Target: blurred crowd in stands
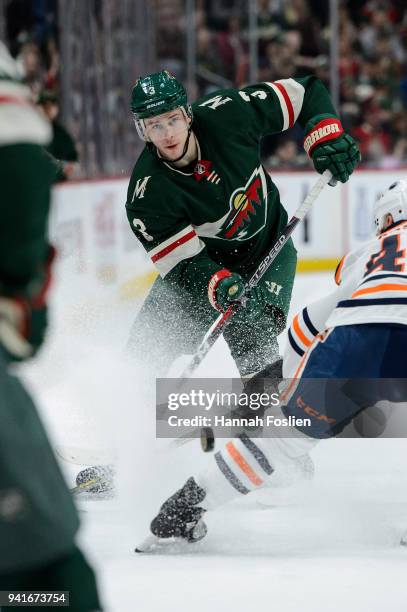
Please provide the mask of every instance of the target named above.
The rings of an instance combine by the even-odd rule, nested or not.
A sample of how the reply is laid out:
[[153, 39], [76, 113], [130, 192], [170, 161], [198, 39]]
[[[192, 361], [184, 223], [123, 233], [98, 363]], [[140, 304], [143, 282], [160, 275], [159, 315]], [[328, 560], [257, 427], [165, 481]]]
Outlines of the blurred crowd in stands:
[[58, 121], [59, 109], [59, 101], [58, 97], [59, 83], [60, 58], [57, 39], [57, 0], [12, 0], [7, 4], [5, 17], [6, 29], [6, 41], [12, 54], [17, 59], [22, 75], [32, 91], [39, 110], [50, 120], [53, 132], [52, 140], [47, 149], [56, 159], [62, 162], [58, 180], [66, 180], [75, 173], [78, 154], [74, 140], [66, 128]]
[[[340, 111], [343, 124], [359, 141], [364, 167], [397, 168], [407, 164], [407, 2], [403, 0], [340, 0], [339, 5], [339, 61]], [[258, 0], [258, 80], [269, 80], [315, 74], [329, 86], [329, 2], [325, 0]], [[197, 4], [199, 8], [196, 20], [197, 34], [197, 74], [200, 94], [207, 93], [220, 86], [241, 86], [247, 82], [249, 70], [248, 12], [246, 2], [200, 0]], [[295, 128], [278, 138], [264, 138], [262, 153], [267, 165], [282, 168], [303, 167], [310, 164], [302, 150], [302, 131]], [[160, 50], [160, 57], [171, 56], [171, 45]], [[168, 30], [165, 19], [162, 23], [163, 34]], [[167, 7], [178, 3], [166, 1]]]
[[39, 96], [43, 89], [55, 90], [58, 86], [58, 76], [60, 64], [57, 40], [57, 27], [56, 18], [57, 0], [10, 0], [5, 6], [6, 42], [12, 55], [17, 58], [27, 82], [31, 88], [35, 96]]
[[[345, 127], [355, 136], [360, 145], [364, 166], [392, 169], [407, 165], [407, 4], [405, 0], [339, 0], [339, 58], [340, 114]], [[313, 72], [329, 86], [329, 2], [325, 0], [257, 0], [258, 81], [302, 76]], [[248, 0], [196, 0], [194, 18], [196, 53], [196, 78], [194, 98], [222, 87], [241, 86], [247, 83], [250, 75], [249, 56]], [[5, 32], [10, 51], [18, 58], [26, 79], [38, 99], [44, 90], [59, 96], [60, 58], [57, 23], [58, 0], [9, 0], [5, 5]], [[182, 80], [187, 80], [186, 58], [186, 30], [190, 21], [185, 14], [186, 0], [152, 0], [155, 17], [155, 53], [157, 70], [166, 67]], [[301, 168], [310, 166], [302, 147], [302, 130], [296, 127], [283, 135], [263, 139], [262, 154], [266, 167]], [[113, 0], [90, 0], [96, 7]]]

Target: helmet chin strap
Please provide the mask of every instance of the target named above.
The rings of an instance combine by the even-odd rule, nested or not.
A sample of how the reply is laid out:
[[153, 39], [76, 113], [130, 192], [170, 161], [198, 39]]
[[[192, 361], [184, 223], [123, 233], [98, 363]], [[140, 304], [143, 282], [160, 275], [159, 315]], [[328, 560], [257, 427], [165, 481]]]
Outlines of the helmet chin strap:
[[188, 134], [181, 154], [178, 158], [174, 159], [169, 159], [160, 154], [156, 147], [156, 151], [158, 158], [167, 163], [171, 164], [175, 163], [179, 161], [186, 155], [188, 148], [191, 135], [192, 131], [192, 124], [191, 124], [188, 129]]

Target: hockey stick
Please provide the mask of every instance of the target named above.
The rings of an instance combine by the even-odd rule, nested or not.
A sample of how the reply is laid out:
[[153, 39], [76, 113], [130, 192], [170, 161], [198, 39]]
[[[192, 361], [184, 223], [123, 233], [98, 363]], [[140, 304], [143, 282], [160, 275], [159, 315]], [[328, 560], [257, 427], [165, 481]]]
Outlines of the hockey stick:
[[[297, 226], [305, 217], [325, 186], [333, 179], [332, 174], [329, 170], [325, 170], [314, 185], [304, 200], [289, 221], [274, 245], [269, 252], [260, 263], [257, 269], [246, 284], [245, 294], [253, 287], [257, 285], [260, 280], [269, 268], [289, 239]], [[216, 341], [222, 334], [225, 327], [230, 321], [242, 305], [242, 302], [235, 302], [221, 315], [217, 319], [209, 331], [187, 367], [182, 372], [179, 379], [189, 378], [208, 353], [210, 349]], [[203, 438], [203, 432], [201, 428], [197, 428], [188, 434], [184, 434], [170, 443], [170, 446], [179, 447], [193, 440], [190, 435], [200, 433], [201, 441], [201, 445], [204, 451], [211, 450], [213, 433], [209, 432], [210, 444], [206, 447], [208, 440]]]
[[[296, 211], [289, 221], [274, 245], [260, 263], [257, 269], [245, 285], [245, 295], [259, 282], [290, 238], [297, 225], [302, 221], [320, 194], [323, 189], [332, 179], [332, 174], [329, 170], [325, 170], [311, 189], [303, 202]], [[208, 332], [189, 364], [180, 375], [180, 379], [185, 378], [190, 378], [193, 373], [203, 360], [217, 339], [221, 336], [226, 325], [229, 324], [235, 314], [243, 305], [243, 301], [236, 301], [222, 314], [218, 318]]]
[[66, 462], [78, 465], [110, 464], [115, 463], [116, 457], [116, 452], [110, 449], [97, 449], [75, 446], [64, 446], [56, 445], [55, 450], [56, 454]]

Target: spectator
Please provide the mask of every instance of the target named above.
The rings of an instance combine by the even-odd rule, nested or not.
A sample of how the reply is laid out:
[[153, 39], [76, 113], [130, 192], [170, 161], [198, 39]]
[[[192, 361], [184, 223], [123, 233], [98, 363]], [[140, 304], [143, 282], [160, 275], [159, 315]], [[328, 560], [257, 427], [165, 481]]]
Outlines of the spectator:
[[57, 120], [59, 113], [59, 104], [57, 96], [53, 91], [47, 90], [43, 90], [39, 96], [37, 104], [51, 123], [53, 132], [51, 142], [46, 148], [49, 153], [55, 158], [63, 162], [69, 162], [63, 164], [64, 174], [64, 178], [70, 178], [76, 169], [76, 162], [78, 162], [78, 152], [74, 140], [65, 127]]
[[39, 47], [36, 42], [26, 42], [21, 48], [17, 60], [22, 72], [26, 84], [28, 85], [35, 96], [39, 95], [39, 93], [43, 86], [45, 75], [45, 70], [41, 58]]
[[383, 121], [379, 107], [373, 102], [363, 114], [359, 125], [353, 129], [352, 134], [358, 141], [361, 154], [365, 164], [370, 165], [377, 165], [383, 157], [389, 154], [391, 150], [391, 137], [388, 131], [383, 128]]
[[257, 29], [258, 43], [259, 63], [263, 64], [266, 57], [266, 50], [268, 43], [277, 38], [281, 34], [282, 29], [270, 7], [271, 3], [270, 0], [258, 0], [257, 13]]
[[197, 59], [197, 76], [198, 86], [201, 96], [223, 87], [228, 87], [232, 85], [231, 81], [222, 76], [221, 61], [215, 45], [215, 33], [206, 27], [200, 27], [197, 31], [196, 37]]
[[273, 155], [269, 159], [265, 160], [265, 164], [271, 168], [282, 169], [289, 169], [294, 168], [298, 169], [303, 168], [310, 168], [309, 159], [303, 150], [299, 151], [296, 143], [293, 139], [287, 138], [282, 138], [277, 146]]
[[266, 50], [267, 68], [270, 73], [263, 76], [268, 80], [275, 80], [295, 76], [297, 71], [297, 57], [293, 52], [292, 47], [285, 41], [284, 36], [281, 36], [276, 39], [267, 45]]
[[227, 21], [227, 30], [218, 33], [217, 42], [217, 47], [222, 63], [222, 70], [224, 75], [236, 86], [243, 86], [247, 78], [248, 61], [247, 54], [247, 45], [242, 34], [240, 18], [236, 15], [231, 15]]

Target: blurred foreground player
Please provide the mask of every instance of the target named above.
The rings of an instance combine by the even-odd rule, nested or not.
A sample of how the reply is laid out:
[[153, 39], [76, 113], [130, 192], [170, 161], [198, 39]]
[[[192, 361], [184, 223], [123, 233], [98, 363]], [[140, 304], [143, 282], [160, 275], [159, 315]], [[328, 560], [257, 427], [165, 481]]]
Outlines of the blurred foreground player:
[[17, 591], [70, 591], [70, 605], [67, 609], [79, 612], [95, 611], [100, 609], [93, 571], [75, 544], [75, 538], [78, 528], [78, 517], [69, 492], [65, 484], [32, 400], [12, 370], [12, 364], [33, 356], [43, 342], [47, 323], [46, 295], [49, 285], [53, 251], [46, 239], [51, 184], [55, 177], [56, 167], [43, 149], [50, 139], [50, 126], [32, 104], [29, 89], [20, 82], [16, 66], [5, 47], [0, 43], [0, 172], [2, 185], [0, 239], [0, 590]]
[[374, 211], [377, 237], [343, 258], [336, 272], [337, 289], [331, 294], [305, 308], [294, 319], [288, 333], [289, 340], [283, 368], [285, 378], [295, 378], [281, 396], [286, 404], [271, 413], [276, 417], [308, 417], [311, 422], [311, 426], [292, 428], [270, 426], [267, 438], [251, 439], [244, 433], [229, 441], [212, 458], [206, 472], [192, 478], [163, 505], [151, 525], [152, 533], [159, 537], [181, 537], [191, 542], [201, 539], [206, 534], [206, 528], [201, 518], [205, 512], [233, 499], [265, 486], [273, 486], [273, 477], [286, 471], [294, 473], [296, 464], [322, 439], [337, 436], [358, 413], [381, 400], [387, 400], [393, 403], [405, 401], [407, 396], [407, 361], [405, 355], [407, 343], [407, 180], [393, 183], [378, 200]]
[[[245, 283], [271, 248], [287, 222], [287, 214], [280, 202], [279, 192], [260, 162], [259, 144], [263, 135], [283, 132], [298, 121], [305, 131], [304, 145], [319, 173], [328, 168], [336, 180], [346, 182], [359, 160], [359, 152], [352, 138], [344, 132], [325, 87], [313, 76], [252, 85], [239, 89], [224, 89], [211, 94], [190, 105], [184, 88], [167, 70], [138, 79], [132, 91], [131, 108], [139, 135], [147, 144], [135, 166], [129, 184], [126, 207], [131, 227], [160, 273], [135, 321], [129, 343], [130, 350], [162, 376], [177, 356], [194, 353], [218, 314], [243, 295]], [[240, 374], [248, 378], [276, 359], [278, 354], [277, 336], [285, 327], [296, 266], [296, 252], [290, 240], [248, 298], [246, 303], [225, 330], [224, 335]]]

